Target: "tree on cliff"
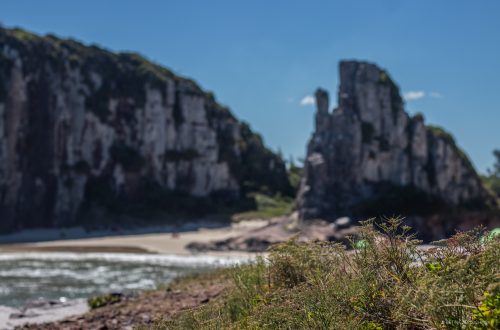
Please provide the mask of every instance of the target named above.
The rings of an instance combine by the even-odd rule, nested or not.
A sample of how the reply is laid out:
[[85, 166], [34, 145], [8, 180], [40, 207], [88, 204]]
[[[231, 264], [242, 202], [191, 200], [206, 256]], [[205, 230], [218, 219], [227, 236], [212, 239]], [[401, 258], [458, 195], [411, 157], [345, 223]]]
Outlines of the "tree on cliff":
[[495, 158], [495, 163], [493, 164], [493, 168], [488, 170], [488, 175], [482, 177], [483, 179], [484, 184], [494, 192], [499, 199], [500, 197], [500, 149], [493, 150], [493, 154]]
[[492, 174], [497, 177], [500, 178], [500, 149], [498, 149], [493, 151], [493, 154], [495, 158], [495, 163], [493, 167]]

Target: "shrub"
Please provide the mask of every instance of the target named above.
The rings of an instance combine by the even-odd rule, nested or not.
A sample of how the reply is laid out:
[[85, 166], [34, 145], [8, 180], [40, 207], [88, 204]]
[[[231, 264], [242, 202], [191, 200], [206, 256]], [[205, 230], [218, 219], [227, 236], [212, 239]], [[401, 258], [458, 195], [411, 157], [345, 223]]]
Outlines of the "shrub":
[[500, 288], [496, 287], [492, 293], [486, 291], [484, 295], [485, 298], [477, 308], [473, 310], [473, 316], [474, 324], [475, 328], [482, 329], [500, 329]]
[[356, 249], [348, 251], [345, 247], [337, 243], [323, 242], [306, 243], [293, 240], [274, 247], [266, 260], [260, 259], [254, 264], [238, 267], [232, 270], [233, 278], [232, 284], [225, 295], [202, 307], [187, 311], [173, 320], [160, 324], [158, 328], [241, 329], [465, 329], [495, 329], [499, 321], [499, 311], [500, 241], [499, 237], [483, 242], [479, 239], [484, 233], [480, 230], [458, 234], [447, 240], [439, 242], [429, 250], [419, 249], [419, 241], [414, 239], [409, 227], [402, 226], [401, 219], [392, 218], [378, 223], [372, 220], [363, 224], [358, 238], [365, 242]]
[[111, 293], [113, 294], [109, 294], [92, 297], [87, 300], [88, 306], [92, 309], [99, 308], [105, 306], [116, 303], [121, 301], [122, 295], [120, 294], [115, 294]]

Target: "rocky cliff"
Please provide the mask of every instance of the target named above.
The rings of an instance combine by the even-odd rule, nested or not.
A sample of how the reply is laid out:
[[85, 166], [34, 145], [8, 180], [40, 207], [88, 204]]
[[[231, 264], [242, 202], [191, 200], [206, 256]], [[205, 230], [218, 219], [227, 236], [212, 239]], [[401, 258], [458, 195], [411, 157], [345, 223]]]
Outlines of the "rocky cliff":
[[[193, 81], [179, 77], [163, 67], [156, 65], [133, 53], [113, 53], [94, 46], [85, 46], [73, 40], [63, 40], [50, 35], [42, 37], [17, 29], [0, 29], [0, 231], [26, 227], [70, 225], [82, 220], [89, 210], [98, 208], [114, 212], [127, 212], [133, 207], [168, 209], [185, 206], [200, 208], [217, 200], [237, 200], [249, 191], [263, 190], [272, 193], [291, 194], [283, 161], [263, 145], [261, 137], [250, 130], [249, 126], [237, 120], [227, 108], [217, 103], [212, 94], [204, 91]], [[194, 204], [178, 204], [186, 200], [195, 200]]]
[[492, 207], [495, 203], [491, 196], [483, 187], [479, 178], [467, 157], [456, 145], [453, 137], [440, 128], [425, 125], [423, 115], [410, 116], [406, 113], [399, 89], [387, 72], [370, 63], [343, 60], [340, 64], [340, 84], [337, 108], [330, 112], [328, 93], [320, 88], [316, 93], [317, 108], [315, 130], [307, 149], [307, 158], [305, 164], [305, 174], [298, 196], [298, 208], [303, 219], [319, 218], [332, 219], [342, 216], [354, 216], [358, 218], [371, 216], [401, 214], [429, 214], [448, 208], [458, 208], [479, 209]]

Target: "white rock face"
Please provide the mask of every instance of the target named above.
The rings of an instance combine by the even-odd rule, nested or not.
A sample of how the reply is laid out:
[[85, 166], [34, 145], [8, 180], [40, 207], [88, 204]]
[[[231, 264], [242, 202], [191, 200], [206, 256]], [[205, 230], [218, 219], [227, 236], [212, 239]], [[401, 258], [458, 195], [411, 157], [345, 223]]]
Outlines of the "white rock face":
[[465, 155], [458, 149], [452, 137], [440, 129], [425, 126], [423, 118], [419, 115], [412, 118], [405, 112], [399, 90], [385, 71], [370, 63], [347, 61], [340, 64], [339, 106], [332, 112], [328, 112], [328, 94], [321, 89], [316, 93], [318, 109], [316, 116], [316, 129], [308, 145], [308, 154], [305, 165], [305, 176], [298, 195], [298, 204], [303, 219], [316, 218], [334, 219], [338, 217], [354, 215], [362, 203], [369, 200], [379, 198], [394, 187], [405, 187], [425, 193], [453, 206], [462, 206], [479, 202], [491, 203], [491, 196], [483, 187], [477, 174]]
[[[194, 82], [177, 77], [164, 68], [157, 66], [134, 54], [116, 54], [51, 37], [42, 38], [34, 35], [22, 40], [13, 30], [0, 29], [0, 231], [26, 226], [49, 226], [74, 223], [83, 210], [97, 204], [135, 202], [154, 190], [207, 198], [215, 194], [239, 198], [243, 182], [249, 181], [258, 186], [264, 185], [279, 190], [288, 186], [285, 168], [281, 159], [267, 149], [247, 126], [237, 121], [229, 111], [215, 102], [213, 97], [200, 89]], [[257, 156], [258, 166], [268, 173], [267, 177], [246, 160]]]

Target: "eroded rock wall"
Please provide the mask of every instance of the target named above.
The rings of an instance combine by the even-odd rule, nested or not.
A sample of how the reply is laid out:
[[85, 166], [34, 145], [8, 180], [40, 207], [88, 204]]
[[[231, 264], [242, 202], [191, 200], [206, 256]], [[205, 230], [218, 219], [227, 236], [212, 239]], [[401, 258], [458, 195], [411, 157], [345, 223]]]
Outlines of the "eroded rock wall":
[[[344, 60], [340, 65], [340, 85], [338, 95], [339, 105], [330, 113], [327, 92], [320, 89], [316, 92], [316, 127], [308, 145], [305, 172], [297, 200], [302, 219], [324, 218], [331, 219], [342, 216], [357, 216], [361, 217], [398, 214], [406, 215], [434, 210], [444, 205], [452, 207], [490, 207], [495, 203], [491, 196], [483, 187], [479, 178], [467, 157], [456, 145], [452, 137], [440, 128], [425, 125], [423, 115], [411, 117], [404, 111], [404, 104], [397, 86], [385, 71], [370, 63]], [[395, 213], [384, 213], [390, 210]]]
[[283, 161], [264, 146], [262, 139], [234, 117], [228, 109], [218, 104], [210, 93], [205, 92], [191, 80], [181, 78], [135, 54], [117, 54], [92, 46], [88, 47], [71, 40], [62, 40], [52, 36], [39, 37], [21, 30], [0, 29], [0, 229], [7, 230], [27, 227], [68, 225], [77, 222], [81, 213], [93, 206], [114, 207], [144, 199], [153, 200], [157, 205], [168, 204], [168, 196], [179, 194], [201, 198], [223, 197], [236, 200], [249, 190], [264, 189], [272, 193], [291, 194]]

